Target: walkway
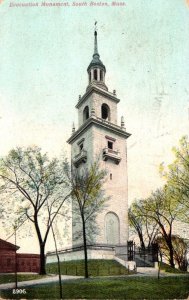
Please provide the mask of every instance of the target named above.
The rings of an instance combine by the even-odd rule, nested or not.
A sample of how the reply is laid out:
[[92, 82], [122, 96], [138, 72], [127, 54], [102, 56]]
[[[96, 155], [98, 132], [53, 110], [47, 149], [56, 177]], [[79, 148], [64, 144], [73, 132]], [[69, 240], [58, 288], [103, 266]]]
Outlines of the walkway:
[[[43, 284], [49, 283], [58, 282], [58, 276], [56, 275], [52, 275], [45, 278], [32, 280], [26, 281], [18, 282], [18, 288], [20, 287], [24, 288], [28, 286], [38, 285]], [[158, 270], [154, 268], [148, 268], [138, 267], [137, 270], [137, 274], [133, 274], [128, 276], [127, 275], [126, 278], [135, 277], [142, 277], [146, 276], [157, 277], [158, 275]], [[181, 276], [189, 276], [189, 274], [168, 273], [161, 271], [160, 273], [160, 277], [165, 277], [176, 276], [180, 277]], [[74, 280], [80, 279], [84, 278], [81, 276], [77, 276], [61, 275], [62, 281], [69, 280]], [[15, 283], [7, 283], [5, 284], [0, 284], [0, 290], [15, 288]], [[110, 277], [118, 277], [120, 276], [107, 276]], [[119, 277], [125, 277], [123, 274], [122, 276]], [[96, 279], [99, 277], [95, 277]]]
[[[24, 288], [28, 286], [38, 285], [43, 284], [57, 282], [59, 281], [59, 279], [57, 275], [53, 275], [45, 278], [37, 279], [33, 280], [23, 281], [18, 282], [18, 288], [20, 287]], [[15, 288], [15, 283], [11, 282], [13, 283], [10, 283], [0, 284], [0, 290], [3, 290]], [[63, 280], [80, 279], [84, 277], [79, 276], [75, 276], [63, 275], [61, 276], [62, 280]]]
[[[158, 276], [158, 269], [150, 267], [137, 267], [137, 274], [132, 276], [150, 276], [154, 277]], [[160, 277], [164, 277], [179, 276], [189, 276], [189, 272], [188, 274], [186, 273], [168, 273], [164, 271], [161, 270], [160, 273]]]

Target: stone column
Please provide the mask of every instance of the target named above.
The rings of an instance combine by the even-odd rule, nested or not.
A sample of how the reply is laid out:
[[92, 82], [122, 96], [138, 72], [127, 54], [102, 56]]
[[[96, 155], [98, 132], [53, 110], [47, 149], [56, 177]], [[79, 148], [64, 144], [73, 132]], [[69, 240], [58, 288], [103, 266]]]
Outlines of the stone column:
[[100, 81], [100, 69], [97, 69], [97, 81]]
[[94, 70], [92, 68], [90, 72], [91, 72], [91, 83], [94, 79]]

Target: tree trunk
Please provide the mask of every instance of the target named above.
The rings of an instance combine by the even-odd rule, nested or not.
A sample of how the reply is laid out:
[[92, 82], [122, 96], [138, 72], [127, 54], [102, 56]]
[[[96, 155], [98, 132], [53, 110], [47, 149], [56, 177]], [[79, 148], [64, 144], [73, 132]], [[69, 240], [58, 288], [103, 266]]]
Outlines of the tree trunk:
[[34, 218], [34, 222], [37, 235], [40, 249], [40, 269], [39, 274], [44, 275], [46, 275], [46, 271], [45, 264], [46, 263], [45, 258], [45, 243], [42, 239], [41, 233], [39, 227], [38, 222], [38, 218], [37, 211], [35, 211]]
[[145, 249], [145, 244], [143, 239], [143, 235], [141, 233], [137, 233], [139, 234], [140, 244], [142, 249]]
[[41, 243], [40, 244], [40, 273], [38, 274], [43, 275], [45, 275], [46, 274], [45, 261], [46, 263], [45, 258], [45, 246], [43, 242]]
[[169, 262], [171, 267], [175, 268], [174, 259], [174, 253], [172, 244], [171, 240], [166, 242], [168, 243], [167, 244], [169, 248], [169, 254], [170, 258], [169, 256]]
[[85, 278], [88, 278], [89, 277], [88, 272], [88, 262], [87, 249], [87, 245], [86, 234], [85, 223], [84, 216], [82, 216], [83, 230], [83, 237], [84, 251], [85, 267]]
[[60, 295], [60, 299], [63, 299], [62, 282], [61, 279], [61, 274], [60, 261], [58, 252], [58, 248], [57, 245], [56, 238], [53, 226], [51, 223], [51, 228], [53, 236], [55, 247], [56, 254], [57, 258], [58, 267], [59, 283]]

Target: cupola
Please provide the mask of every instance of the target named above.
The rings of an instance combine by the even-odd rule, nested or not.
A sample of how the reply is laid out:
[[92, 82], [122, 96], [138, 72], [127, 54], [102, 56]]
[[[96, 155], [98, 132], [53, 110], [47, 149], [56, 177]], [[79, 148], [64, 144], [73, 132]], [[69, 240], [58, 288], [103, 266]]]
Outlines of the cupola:
[[88, 74], [89, 78], [89, 84], [87, 88], [87, 90], [89, 89], [91, 85], [96, 85], [103, 89], [108, 90], [107, 86], [105, 84], [105, 77], [106, 69], [104, 65], [100, 59], [100, 56], [98, 52], [97, 33], [96, 29], [94, 32], [94, 52], [92, 60], [89, 65], [87, 69]]

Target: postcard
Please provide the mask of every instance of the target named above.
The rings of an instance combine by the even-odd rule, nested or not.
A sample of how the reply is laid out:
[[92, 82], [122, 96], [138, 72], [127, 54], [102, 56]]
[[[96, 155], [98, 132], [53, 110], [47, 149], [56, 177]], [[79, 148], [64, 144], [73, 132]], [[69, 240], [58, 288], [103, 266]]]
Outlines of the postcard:
[[[188, 62], [189, 44], [189, 0], [114, 0], [83, 0], [0, 0], [0, 145], [0, 298], [5, 299], [64, 299], [134, 299], [138, 297], [150, 299], [158, 292], [158, 278], [166, 280], [171, 268], [180, 275], [179, 281], [171, 277], [170, 294], [163, 290], [158, 299], [188, 298], [188, 275], [189, 207], [188, 170], [189, 136], [189, 66]], [[143, 295], [141, 289], [145, 281], [149, 288]], [[132, 290], [131, 278], [136, 280], [136, 291]], [[153, 293], [150, 287], [153, 281], [155, 285]], [[125, 281], [129, 282], [128, 289], [125, 288]]]

